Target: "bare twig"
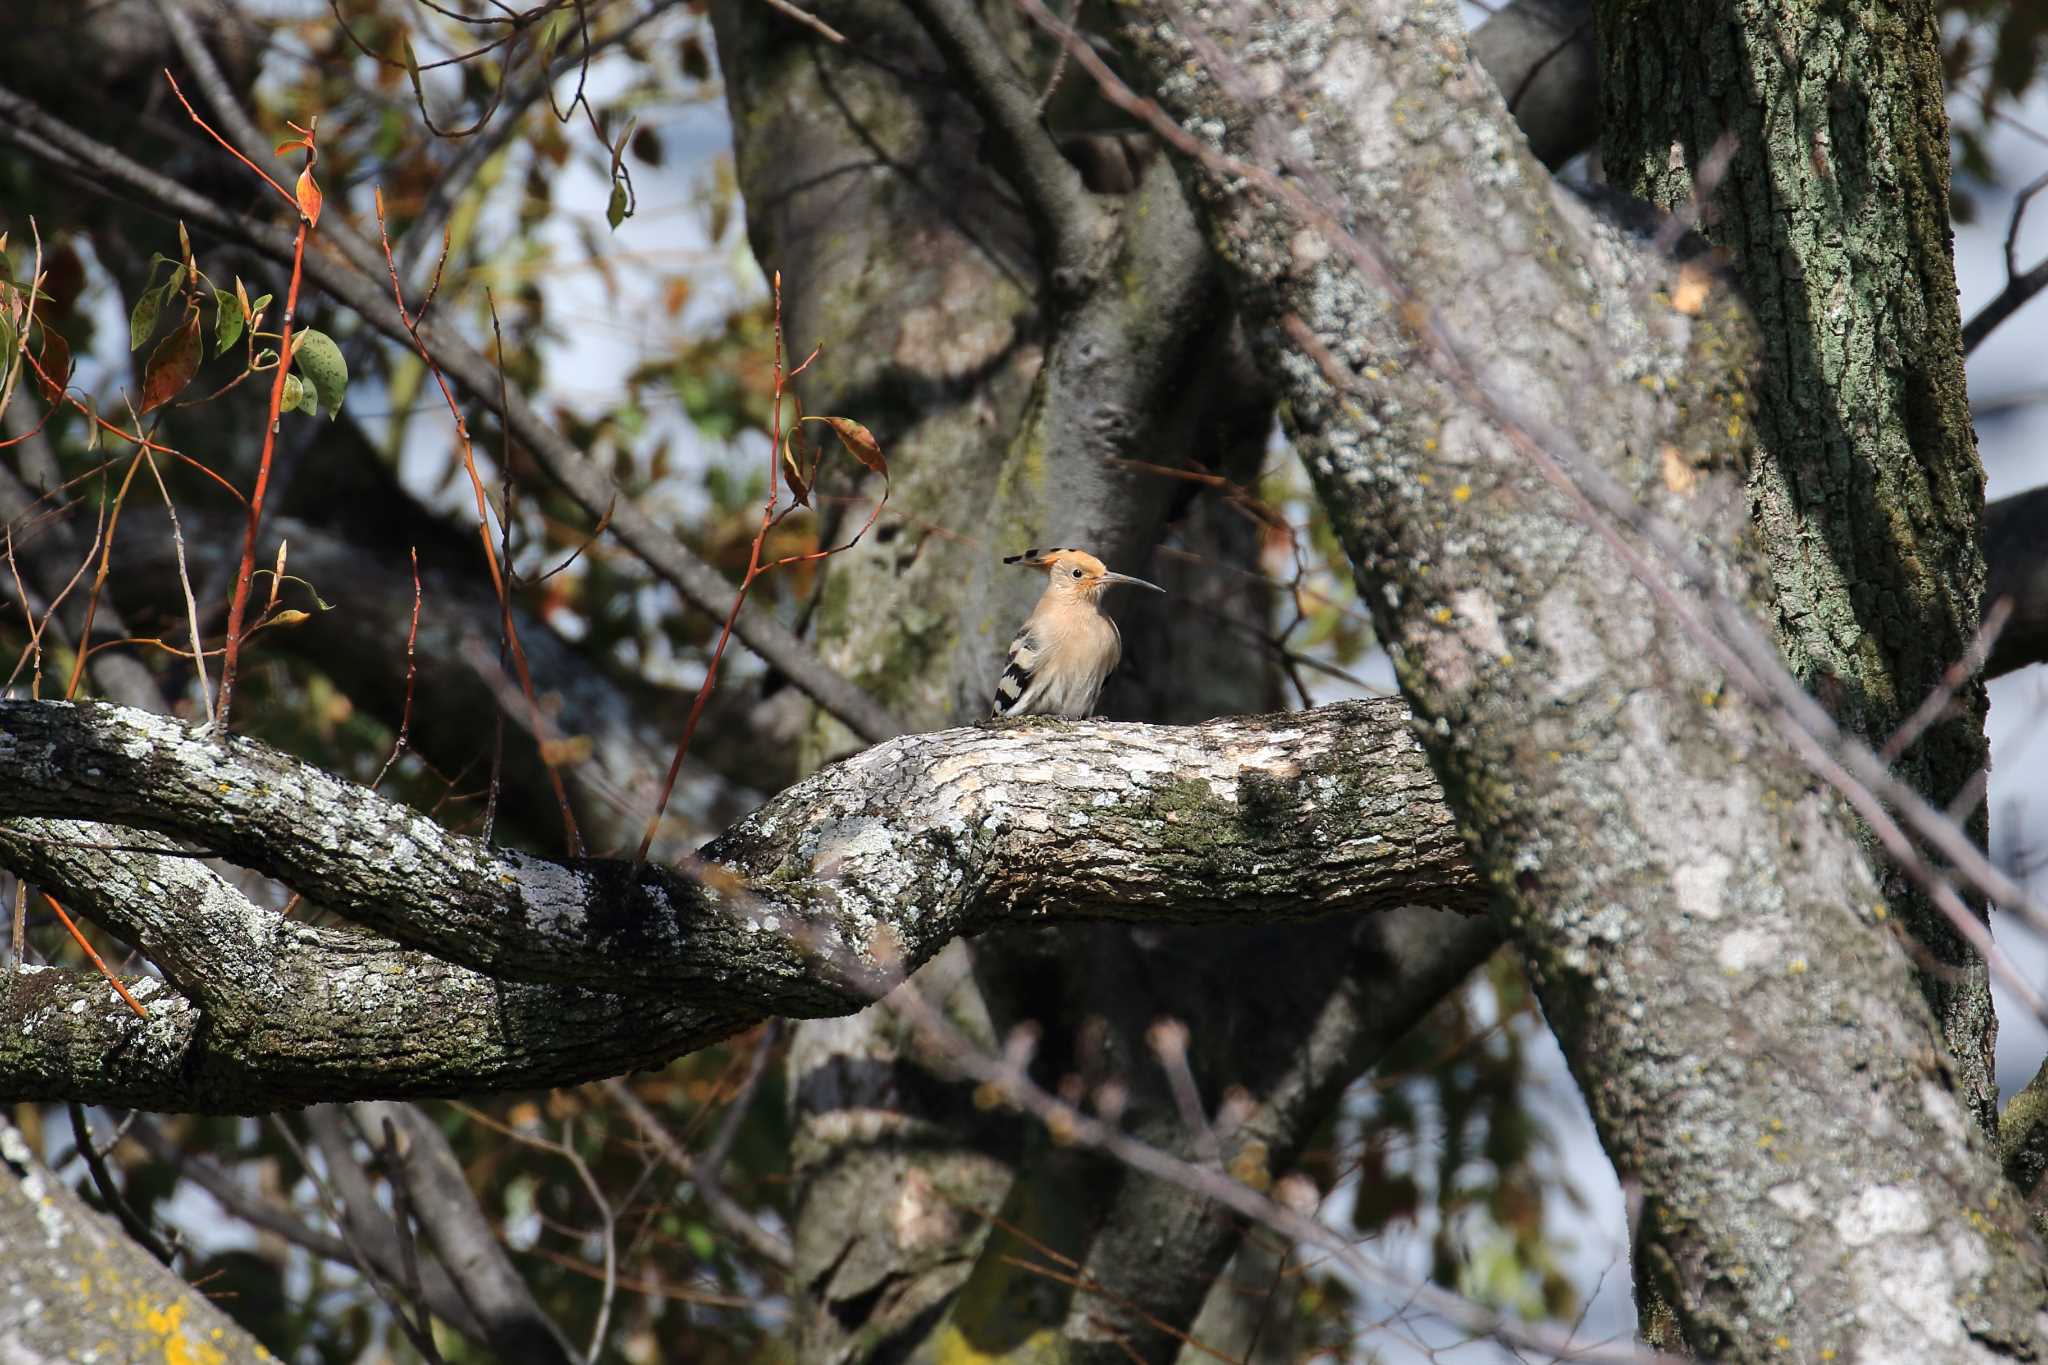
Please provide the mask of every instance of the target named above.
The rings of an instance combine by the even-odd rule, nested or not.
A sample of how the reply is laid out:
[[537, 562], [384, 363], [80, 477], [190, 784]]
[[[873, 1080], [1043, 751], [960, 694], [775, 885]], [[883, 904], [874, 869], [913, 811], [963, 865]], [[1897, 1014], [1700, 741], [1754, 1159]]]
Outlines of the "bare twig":
[[101, 1197], [129, 1235], [162, 1264], [169, 1266], [174, 1258], [174, 1251], [133, 1208], [119, 1190], [105, 1161], [103, 1152], [94, 1139], [85, 1107], [76, 1101], [68, 1101], [67, 1108], [78, 1150]]
[[394, 764], [405, 751], [408, 743], [417, 668], [416, 645], [422, 596], [416, 547], [410, 547], [414, 597], [406, 645], [407, 666], [404, 698], [400, 722], [393, 748], [370, 786], [374, 789], [380, 785]]
[[145, 461], [164, 501], [171, 529], [175, 562], [180, 586], [184, 599], [192, 645], [191, 656], [200, 689], [202, 710], [210, 720], [218, 721], [222, 716], [216, 712], [205, 660], [205, 650], [200, 628], [200, 619], [190, 580], [181, 528], [175, 505], [155, 461], [153, 452], [145, 449], [138, 452], [138, 457]]
[[769, 7], [818, 33], [828, 41], [843, 46], [847, 41], [845, 36], [822, 20], [797, 6], [790, 0], [763, 0]]
[[[786, 370], [780, 271], [772, 274], [773, 324], [773, 361], [769, 471], [760, 522], [750, 547], [749, 561], [709, 659], [705, 676], [693, 701], [682, 733], [634, 859], [636, 866], [646, 861], [677, 779], [718, 676], [720, 664], [752, 585], [764, 574], [786, 566], [825, 559], [855, 547], [877, 522], [890, 493], [886, 466], [881, 469], [885, 489], [861, 527], [843, 544], [766, 561], [762, 558], [767, 538], [776, 525], [805, 503], [805, 490], [797, 484], [797, 475], [784, 467], [789, 457], [784, 441], [783, 404], [789, 385], [817, 359], [823, 347], [815, 347], [802, 362]], [[792, 503], [777, 511], [785, 476], [792, 482]], [[846, 419], [803, 417], [800, 403], [795, 426], [819, 419], [839, 427]], [[879, 461], [879, 451], [864, 428], [858, 429]], [[816, 484], [816, 469], [813, 465], [808, 482]]]
[[1203, 1107], [1198, 1086], [1187, 1059], [1189, 1036], [1186, 1024], [1177, 1019], [1161, 1018], [1147, 1032], [1147, 1041], [1166, 1074], [1173, 1099], [1202, 1164], [1215, 1169], [1221, 1168], [1221, 1150], [1216, 1133]]
[[423, 1333], [401, 1306], [384, 1276], [365, 1251], [338, 1207], [327, 1184], [317, 1170], [283, 1115], [273, 1114], [269, 1116], [273, 1127], [296, 1157], [303, 1173], [313, 1186], [323, 1208], [349, 1247], [353, 1263], [377, 1296], [398, 1323], [405, 1336], [422, 1357], [435, 1365], [445, 1365], [429, 1333]]
[[1998, 326], [2048, 285], [2048, 258], [2028, 271], [2020, 272], [2017, 261], [2017, 242], [2022, 220], [2032, 199], [2048, 188], [2048, 174], [2022, 188], [2013, 206], [2004, 243], [2004, 257], [2008, 279], [2000, 292], [1963, 325], [1962, 334], [1964, 355], [1969, 355]]
[[[793, 1264], [793, 1250], [786, 1239], [751, 1214], [722, 1187], [717, 1169], [736, 1136], [754, 1090], [774, 1050], [766, 1036], [758, 1045], [748, 1078], [728, 1104], [726, 1114], [703, 1160], [693, 1157], [624, 1080], [615, 1077], [602, 1083], [605, 1093], [626, 1113], [647, 1143], [683, 1178], [692, 1181], [710, 1214], [763, 1261], [787, 1275]], [[720, 1156], [707, 1182], [703, 1168], [714, 1151]]]
[[129, 1008], [139, 1017], [145, 1019], [150, 1017], [146, 1008], [140, 1004], [108, 966], [63, 907], [53, 896], [45, 893], [44, 898], [79, 947]]

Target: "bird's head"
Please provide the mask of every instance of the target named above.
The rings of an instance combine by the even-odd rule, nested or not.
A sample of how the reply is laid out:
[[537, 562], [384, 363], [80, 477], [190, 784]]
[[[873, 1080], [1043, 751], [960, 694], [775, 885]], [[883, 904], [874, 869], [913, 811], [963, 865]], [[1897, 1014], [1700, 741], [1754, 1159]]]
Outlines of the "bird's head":
[[1117, 584], [1127, 584], [1163, 592], [1158, 585], [1127, 575], [1110, 571], [1097, 557], [1082, 550], [1070, 548], [1033, 549], [1005, 558], [1006, 564], [1019, 564], [1038, 569], [1047, 573], [1049, 591], [1090, 601], [1095, 600], [1105, 588]]

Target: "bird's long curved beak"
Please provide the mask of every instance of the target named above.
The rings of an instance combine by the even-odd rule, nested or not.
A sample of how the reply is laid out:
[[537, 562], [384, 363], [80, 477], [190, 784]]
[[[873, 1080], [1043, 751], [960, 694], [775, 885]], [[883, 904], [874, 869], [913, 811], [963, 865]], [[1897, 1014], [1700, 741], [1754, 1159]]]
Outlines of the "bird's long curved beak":
[[1106, 584], [1126, 584], [1140, 587], [1164, 594], [1166, 590], [1155, 584], [1142, 579], [1120, 573], [1105, 571], [1102, 576], [1102, 581]]

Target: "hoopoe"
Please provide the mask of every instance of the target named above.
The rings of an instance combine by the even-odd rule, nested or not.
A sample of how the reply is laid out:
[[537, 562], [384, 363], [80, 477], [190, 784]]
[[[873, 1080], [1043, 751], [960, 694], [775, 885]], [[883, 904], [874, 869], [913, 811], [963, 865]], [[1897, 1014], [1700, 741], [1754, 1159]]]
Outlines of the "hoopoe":
[[1048, 581], [1044, 593], [1009, 647], [1007, 666], [996, 687], [991, 718], [1040, 714], [1083, 719], [1092, 713], [1102, 686], [1121, 658], [1121, 640], [1116, 624], [1100, 610], [1100, 594], [1112, 584], [1129, 584], [1163, 592], [1155, 583], [1110, 571], [1092, 554], [1073, 548], [1033, 549], [1004, 559], [1006, 564], [1021, 564], [1047, 571]]

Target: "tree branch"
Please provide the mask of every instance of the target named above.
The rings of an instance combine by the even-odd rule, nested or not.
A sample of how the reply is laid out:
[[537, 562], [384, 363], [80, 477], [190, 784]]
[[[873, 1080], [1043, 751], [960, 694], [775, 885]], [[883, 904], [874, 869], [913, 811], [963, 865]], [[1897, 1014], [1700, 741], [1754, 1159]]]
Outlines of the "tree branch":
[[388, 1122], [399, 1137], [399, 1169], [389, 1175], [404, 1182], [412, 1208], [453, 1284], [483, 1327], [495, 1358], [520, 1365], [568, 1365], [581, 1359], [519, 1275], [470, 1189], [468, 1181], [445, 1135], [414, 1105], [367, 1101], [350, 1106], [349, 1115], [374, 1150], [382, 1142], [382, 1126]]
[[1190, 727], [1044, 723], [945, 731], [887, 742], [797, 784], [706, 848], [702, 878], [617, 862], [557, 862], [457, 836], [408, 808], [246, 737], [217, 743], [168, 718], [96, 704], [0, 702], [0, 809], [158, 829], [269, 875], [399, 942], [493, 975], [674, 997], [692, 985], [777, 1012], [804, 1013], [850, 1003], [801, 943], [843, 943], [870, 962], [922, 962], [951, 938], [998, 922], [1052, 914], [1196, 922], [1428, 903], [1476, 911], [1482, 902], [1397, 704], [1375, 701]]
[[1022, 196], [1047, 251], [1050, 278], [1056, 295], [1071, 298], [1086, 288], [1105, 242], [1107, 220], [1088, 194], [1078, 170], [1061, 153], [1041, 119], [1036, 94], [1002, 50], [991, 30], [968, 0], [911, 0], [911, 6], [963, 87], [979, 109], [998, 145], [1000, 159]]
[[[954, 938], [1004, 923], [1120, 918], [1151, 922], [1259, 922], [1415, 904], [1475, 913], [1486, 901], [1397, 703], [1367, 702], [1189, 727], [1049, 722], [947, 731], [889, 741], [797, 784], [706, 848], [697, 880], [657, 866], [553, 862], [455, 836], [409, 809], [250, 740], [202, 741], [177, 722], [120, 707], [58, 703], [0, 702], [0, 807], [19, 814], [0, 826], [0, 861], [48, 886], [155, 956], [179, 993], [150, 980], [152, 1019], [127, 1019], [90, 1003], [111, 992], [55, 971], [14, 978], [0, 997], [0, 1089], [149, 1108], [264, 1108], [305, 1100], [433, 1094], [564, 1083], [656, 1064], [775, 1014], [814, 1017], [857, 1011], [892, 972], [921, 963]], [[248, 903], [197, 860], [114, 823], [176, 836], [268, 874], [397, 941], [280, 920]]]
[[[355, 1253], [344, 1239], [310, 1226], [288, 1207], [251, 1191], [209, 1157], [187, 1151], [145, 1115], [134, 1115], [128, 1134], [156, 1160], [194, 1182], [232, 1216], [336, 1264], [355, 1265]], [[448, 1325], [480, 1344], [485, 1340], [483, 1329], [440, 1265], [431, 1262], [421, 1267], [421, 1296], [430, 1311]], [[386, 1220], [378, 1230], [383, 1236], [366, 1235], [364, 1226], [351, 1229], [373, 1262], [375, 1272], [396, 1283], [404, 1273], [395, 1235]]]
[[1987, 610], [2000, 599], [2011, 598], [2014, 612], [1993, 646], [1985, 671], [1987, 677], [1995, 677], [2030, 664], [2048, 661], [2048, 540], [2040, 529], [2048, 524], [2048, 486], [2042, 486], [1990, 503], [1984, 510], [1984, 551], [1988, 571], [1983, 601]]
[[133, 1243], [106, 1217], [95, 1212], [41, 1162], [21, 1132], [0, 1119], [0, 1242], [14, 1253], [0, 1257], [0, 1338], [7, 1361], [40, 1362], [79, 1358], [81, 1341], [91, 1341], [104, 1359], [205, 1360], [225, 1365], [266, 1365], [277, 1360], [204, 1295]]

